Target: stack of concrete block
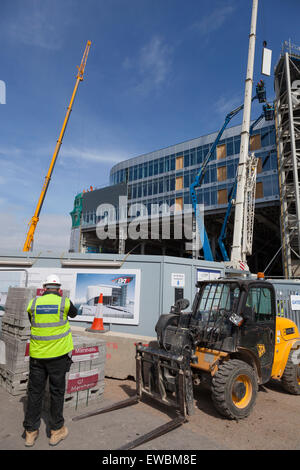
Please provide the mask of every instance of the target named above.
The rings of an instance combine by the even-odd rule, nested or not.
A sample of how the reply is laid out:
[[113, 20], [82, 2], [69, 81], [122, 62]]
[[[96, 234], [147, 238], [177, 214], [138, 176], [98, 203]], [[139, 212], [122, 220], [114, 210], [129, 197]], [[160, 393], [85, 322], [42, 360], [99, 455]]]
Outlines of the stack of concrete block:
[[[106, 342], [102, 339], [83, 336], [73, 334], [73, 340], [74, 348], [72, 352], [72, 364], [70, 370], [66, 376], [66, 390], [64, 400], [64, 407], [76, 409], [92, 405], [102, 399], [104, 391], [104, 382], [106, 355]], [[50, 397], [49, 392], [49, 383], [46, 389], [46, 394], [44, 404], [46, 408], [49, 406]]]
[[30, 334], [30, 324], [27, 311], [28, 302], [36, 295], [36, 288], [26, 288], [10, 287], [8, 291], [5, 307], [5, 312], [2, 318], [2, 329], [1, 340], [5, 343], [6, 359], [5, 364], [0, 364], [0, 385], [13, 395], [22, 395], [26, 394], [28, 382], [29, 368], [28, 354]]

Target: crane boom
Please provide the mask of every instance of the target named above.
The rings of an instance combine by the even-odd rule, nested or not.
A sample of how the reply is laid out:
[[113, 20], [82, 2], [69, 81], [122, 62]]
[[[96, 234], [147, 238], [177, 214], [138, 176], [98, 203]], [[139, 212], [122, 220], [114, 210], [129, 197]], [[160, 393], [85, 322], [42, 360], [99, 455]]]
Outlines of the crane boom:
[[90, 47], [91, 45], [91, 41], [87, 41], [86, 47], [84, 52], [80, 66], [77, 66], [78, 72], [76, 77], [76, 81], [69, 105], [67, 109], [66, 115], [62, 126], [60, 134], [56, 144], [54, 152], [52, 158], [42, 189], [34, 214], [30, 221], [26, 239], [23, 249], [26, 252], [31, 250], [33, 242], [35, 230], [38, 222], [41, 210], [47, 191], [51, 178], [52, 174], [59, 152], [70, 115], [79, 84], [83, 79], [84, 72]]
[[238, 170], [237, 186], [236, 195], [235, 207], [234, 228], [233, 239], [230, 262], [232, 266], [239, 266], [241, 262], [246, 263], [246, 252], [242, 250], [246, 247], [242, 244], [245, 215], [245, 201], [246, 169], [248, 156], [249, 142], [249, 135], [251, 108], [251, 100], [253, 76], [255, 49], [257, 13], [258, 7], [258, 0], [253, 0], [252, 7], [251, 27], [250, 31], [248, 56], [247, 71], [245, 83], [244, 108], [243, 120], [241, 136], [241, 146]]

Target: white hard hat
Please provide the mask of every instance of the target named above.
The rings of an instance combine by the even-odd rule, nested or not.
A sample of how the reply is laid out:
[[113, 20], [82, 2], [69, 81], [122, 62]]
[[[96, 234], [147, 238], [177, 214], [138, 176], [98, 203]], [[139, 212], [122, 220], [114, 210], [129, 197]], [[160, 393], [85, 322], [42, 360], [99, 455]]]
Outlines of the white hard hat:
[[60, 287], [61, 285], [60, 280], [58, 276], [54, 274], [50, 274], [52, 275], [49, 275], [43, 285], [44, 287], [47, 286]]

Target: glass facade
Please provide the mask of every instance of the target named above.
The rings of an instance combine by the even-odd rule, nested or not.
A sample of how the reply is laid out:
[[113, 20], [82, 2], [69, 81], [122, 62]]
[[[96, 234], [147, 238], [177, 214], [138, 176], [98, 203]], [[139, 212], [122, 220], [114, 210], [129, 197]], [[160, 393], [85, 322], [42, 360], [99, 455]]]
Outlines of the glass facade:
[[[125, 181], [128, 185], [128, 196], [129, 202], [140, 202], [150, 209], [151, 204], [161, 204], [166, 203], [171, 207], [177, 198], [183, 198], [183, 204], [191, 204], [189, 189], [199, 171], [208, 152], [215, 140], [216, 134], [202, 137], [155, 152], [132, 159], [114, 166], [110, 174], [110, 184], [116, 184]], [[227, 205], [227, 198], [232, 188], [235, 178], [239, 159], [241, 126], [236, 126], [225, 131], [214, 153], [210, 159], [202, 185], [197, 191], [199, 203], [205, 203], [205, 210], [213, 210]], [[275, 126], [273, 122], [265, 122], [260, 128], [255, 130], [250, 140], [249, 151], [253, 151], [258, 159], [259, 157], [257, 180], [257, 202], [279, 199]], [[181, 151], [176, 151], [179, 146]]]

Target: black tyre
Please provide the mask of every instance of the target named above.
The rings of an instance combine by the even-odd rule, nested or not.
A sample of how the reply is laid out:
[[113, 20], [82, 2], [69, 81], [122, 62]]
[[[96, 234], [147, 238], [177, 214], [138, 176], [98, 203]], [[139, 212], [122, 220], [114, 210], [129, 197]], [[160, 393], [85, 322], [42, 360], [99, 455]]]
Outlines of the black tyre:
[[258, 388], [257, 380], [255, 372], [252, 367], [243, 361], [235, 359], [233, 359], [220, 365], [218, 370], [212, 379], [212, 400], [218, 412], [229, 419], [242, 419], [248, 416], [253, 409], [256, 399]]
[[300, 350], [292, 350], [289, 355], [289, 357], [283, 374], [281, 380], [282, 385], [285, 390], [289, 393], [295, 395], [300, 395], [300, 360], [299, 362]]

